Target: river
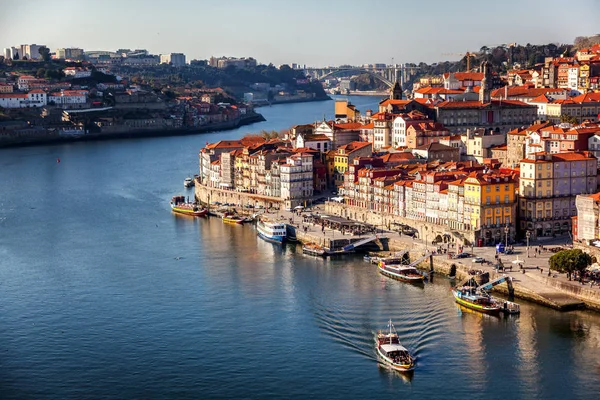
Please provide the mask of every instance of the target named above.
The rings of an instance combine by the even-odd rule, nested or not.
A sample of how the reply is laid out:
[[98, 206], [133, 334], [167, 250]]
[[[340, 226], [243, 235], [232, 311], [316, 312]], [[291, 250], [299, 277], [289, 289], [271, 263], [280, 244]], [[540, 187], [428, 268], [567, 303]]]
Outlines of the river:
[[[237, 138], [245, 133], [284, 128], [333, 116], [333, 101], [272, 106], [259, 109], [268, 121], [230, 131], [203, 135], [79, 143], [0, 150], [0, 399], [183, 399], [278, 398], [375, 399], [424, 398], [597, 399], [600, 386], [600, 315], [586, 312], [563, 313], [525, 303], [520, 317], [489, 317], [461, 310], [452, 300], [449, 280], [441, 277], [419, 288], [387, 279], [360, 258], [325, 260], [304, 256], [294, 246], [278, 247], [260, 240], [251, 226], [226, 226], [216, 219], [191, 219], [170, 214], [168, 202], [173, 194], [184, 193], [182, 179], [198, 170], [198, 152], [206, 142]], [[417, 367], [411, 380], [378, 366], [372, 342], [377, 329], [384, 329], [388, 319], [392, 318], [403, 342], [417, 358]], [[378, 99], [359, 97], [350, 99], [362, 111], [376, 108]]]

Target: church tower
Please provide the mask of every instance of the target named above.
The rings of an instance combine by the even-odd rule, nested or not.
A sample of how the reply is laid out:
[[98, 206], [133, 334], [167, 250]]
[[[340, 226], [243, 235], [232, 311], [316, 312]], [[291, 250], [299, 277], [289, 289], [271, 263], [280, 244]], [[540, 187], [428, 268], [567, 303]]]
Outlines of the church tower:
[[390, 99], [393, 100], [401, 100], [403, 95], [402, 87], [398, 81], [395, 81], [395, 83], [393, 87], [390, 91]]
[[487, 61], [482, 62], [480, 71], [483, 73], [483, 76], [479, 93], [479, 101], [482, 103], [489, 103], [490, 101], [491, 72], [489, 66], [489, 62]]

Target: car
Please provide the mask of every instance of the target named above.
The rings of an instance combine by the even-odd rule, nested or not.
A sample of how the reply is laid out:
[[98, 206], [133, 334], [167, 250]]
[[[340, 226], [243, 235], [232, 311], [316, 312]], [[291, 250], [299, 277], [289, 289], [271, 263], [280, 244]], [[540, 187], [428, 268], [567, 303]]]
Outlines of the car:
[[472, 262], [477, 263], [482, 263], [486, 260], [484, 258], [480, 257], [476, 257], [472, 259]]
[[458, 258], [467, 258], [471, 256], [469, 253], [460, 253], [455, 257]]

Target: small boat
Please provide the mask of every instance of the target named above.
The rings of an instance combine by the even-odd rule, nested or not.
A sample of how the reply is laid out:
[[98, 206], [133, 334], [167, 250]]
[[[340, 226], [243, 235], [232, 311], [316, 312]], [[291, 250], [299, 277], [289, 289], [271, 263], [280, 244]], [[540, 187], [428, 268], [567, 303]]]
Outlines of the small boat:
[[497, 300], [487, 292], [499, 284], [507, 283], [510, 292], [512, 289], [512, 277], [504, 275], [492, 281], [477, 286], [477, 283], [472, 276], [460, 286], [453, 289], [452, 293], [457, 303], [473, 310], [488, 314], [497, 314], [501, 312], [509, 314], [518, 314], [520, 311], [520, 306], [516, 303], [507, 301]]
[[184, 187], [187, 188], [193, 187], [195, 184], [194, 185], [194, 180], [190, 177], [186, 177], [184, 181]]
[[302, 250], [304, 254], [305, 254], [322, 257], [327, 255], [327, 251], [321, 246], [313, 243], [308, 243], [303, 245]]
[[170, 203], [172, 211], [176, 213], [193, 216], [199, 217], [203, 217], [207, 215], [208, 211], [206, 208], [201, 207], [194, 203], [186, 202], [185, 196], [173, 196]]
[[482, 293], [478, 293], [473, 287], [464, 287], [462, 288], [456, 288], [452, 290], [454, 296], [457, 303], [463, 306], [473, 310], [488, 314], [498, 314], [501, 310], [501, 305], [491, 296]]
[[272, 221], [265, 217], [258, 218], [257, 227], [257, 231], [259, 236], [267, 241], [282, 244], [286, 238], [287, 232], [286, 224], [284, 223]]
[[408, 372], [414, 370], [414, 360], [406, 348], [401, 345], [398, 335], [390, 319], [388, 326], [387, 334], [381, 331], [378, 332], [376, 340], [376, 348], [379, 358], [383, 360], [384, 363], [393, 369], [400, 372]]
[[224, 216], [223, 214], [222, 220], [224, 223], [235, 224], [243, 224], [244, 222], [244, 218], [236, 215], [229, 214], [225, 214]]
[[379, 261], [378, 266], [379, 271], [382, 275], [405, 282], [416, 283], [422, 283], [425, 278], [414, 266], [408, 265], [403, 265], [401, 259], [392, 258], [394, 259], [383, 259]]

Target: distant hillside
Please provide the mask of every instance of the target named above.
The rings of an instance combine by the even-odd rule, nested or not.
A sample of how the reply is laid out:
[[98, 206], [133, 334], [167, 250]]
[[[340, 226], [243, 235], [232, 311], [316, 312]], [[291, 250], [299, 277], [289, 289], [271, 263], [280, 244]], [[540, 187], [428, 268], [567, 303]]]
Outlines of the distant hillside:
[[600, 34], [596, 34], [596, 35], [586, 37], [584, 36], [576, 37], [574, 43], [575, 50], [576, 49], [580, 49], [588, 47], [590, 47], [596, 44], [600, 44]]

